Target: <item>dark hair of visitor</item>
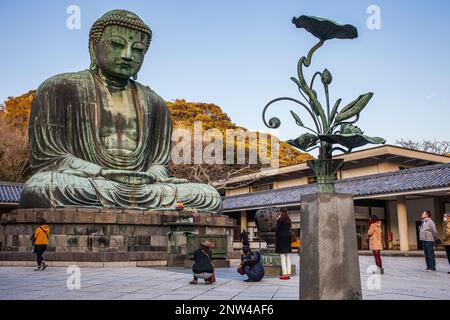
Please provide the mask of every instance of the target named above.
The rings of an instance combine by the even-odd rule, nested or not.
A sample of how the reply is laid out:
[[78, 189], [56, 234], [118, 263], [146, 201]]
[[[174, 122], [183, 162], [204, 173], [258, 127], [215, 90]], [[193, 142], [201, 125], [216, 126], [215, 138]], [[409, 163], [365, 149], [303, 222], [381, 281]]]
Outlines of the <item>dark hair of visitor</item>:
[[242, 250], [244, 254], [246, 254], [250, 252], [251, 252], [251, 250], [250, 246], [243, 246]]
[[427, 214], [427, 217], [431, 217], [431, 212], [428, 210], [424, 210], [423, 212]]
[[291, 220], [287, 211], [286, 208], [282, 208], [280, 209], [281, 213], [279, 220], [280, 218], [280, 221], [284, 224], [291, 224]]
[[44, 218], [40, 219], [40, 223], [39, 221], [40, 225], [46, 225], [47, 223], [46, 219], [45, 220]]

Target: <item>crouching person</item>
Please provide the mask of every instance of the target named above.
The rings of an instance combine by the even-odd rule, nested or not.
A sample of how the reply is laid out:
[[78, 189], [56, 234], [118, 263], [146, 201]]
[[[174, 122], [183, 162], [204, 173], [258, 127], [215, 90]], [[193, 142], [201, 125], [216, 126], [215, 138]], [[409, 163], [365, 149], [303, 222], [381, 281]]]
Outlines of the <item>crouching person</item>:
[[46, 269], [47, 265], [44, 260], [43, 254], [47, 248], [48, 243], [49, 241], [49, 237], [50, 229], [45, 219], [40, 219], [40, 225], [33, 234], [32, 238], [34, 242], [34, 248], [32, 252], [36, 254], [37, 262], [37, 267], [34, 271], [42, 271]]
[[189, 284], [197, 284], [199, 278], [204, 280], [207, 285], [211, 284], [215, 282], [215, 277], [214, 268], [211, 262], [212, 258], [211, 248], [213, 244], [208, 240], [200, 243], [200, 248], [194, 252], [194, 264], [192, 268], [194, 275], [194, 279]]
[[261, 262], [261, 257], [259, 252], [255, 251], [252, 252], [249, 246], [244, 246], [242, 250], [241, 259], [241, 264], [238, 269], [238, 272], [243, 275], [247, 275], [248, 279], [244, 280], [246, 282], [257, 282], [261, 281], [265, 273], [264, 268]]

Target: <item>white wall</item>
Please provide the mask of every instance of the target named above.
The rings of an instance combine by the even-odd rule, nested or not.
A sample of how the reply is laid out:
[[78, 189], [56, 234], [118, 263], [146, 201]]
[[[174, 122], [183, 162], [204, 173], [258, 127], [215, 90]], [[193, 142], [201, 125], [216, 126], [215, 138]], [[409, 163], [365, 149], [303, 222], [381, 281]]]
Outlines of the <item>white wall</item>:
[[[417, 248], [416, 225], [416, 221], [420, 221], [421, 213], [425, 210], [430, 210], [433, 221], [436, 221], [435, 211], [434, 200], [433, 198], [426, 198], [422, 199], [407, 200], [406, 203], [407, 207], [408, 227], [408, 236], [410, 249], [416, 250]], [[399, 235], [398, 228], [398, 221], [397, 212], [396, 201], [388, 201], [388, 209], [390, 221], [390, 231], [393, 232], [393, 243], [398, 244]]]

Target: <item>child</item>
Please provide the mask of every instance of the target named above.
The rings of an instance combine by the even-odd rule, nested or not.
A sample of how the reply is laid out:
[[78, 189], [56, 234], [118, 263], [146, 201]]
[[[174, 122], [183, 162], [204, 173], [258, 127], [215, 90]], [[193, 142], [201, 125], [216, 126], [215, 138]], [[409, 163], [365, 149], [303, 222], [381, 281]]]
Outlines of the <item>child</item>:
[[50, 229], [45, 219], [40, 219], [40, 226], [37, 228], [32, 237], [34, 241], [34, 248], [33, 253], [35, 253], [37, 257], [37, 267], [34, 271], [42, 271], [46, 269], [47, 265], [44, 260], [43, 254], [47, 248], [49, 236]]

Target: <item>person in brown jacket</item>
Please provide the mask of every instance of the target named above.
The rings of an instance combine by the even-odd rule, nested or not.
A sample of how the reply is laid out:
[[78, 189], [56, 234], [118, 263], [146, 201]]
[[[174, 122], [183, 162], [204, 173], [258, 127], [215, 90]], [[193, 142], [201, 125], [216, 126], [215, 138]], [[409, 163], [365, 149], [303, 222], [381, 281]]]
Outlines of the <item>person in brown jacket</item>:
[[382, 267], [381, 252], [383, 249], [382, 232], [380, 219], [376, 215], [372, 215], [369, 220], [369, 228], [368, 232], [369, 240], [369, 247], [372, 252], [375, 259], [375, 262], [379, 270], [379, 274], [384, 274], [384, 268]]
[[[450, 264], [450, 213], [445, 213], [443, 217], [443, 232], [442, 245], [444, 246], [449, 264]], [[450, 274], [450, 271], [447, 273]]]

